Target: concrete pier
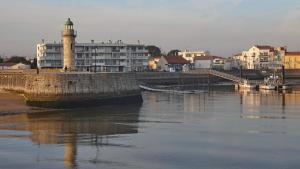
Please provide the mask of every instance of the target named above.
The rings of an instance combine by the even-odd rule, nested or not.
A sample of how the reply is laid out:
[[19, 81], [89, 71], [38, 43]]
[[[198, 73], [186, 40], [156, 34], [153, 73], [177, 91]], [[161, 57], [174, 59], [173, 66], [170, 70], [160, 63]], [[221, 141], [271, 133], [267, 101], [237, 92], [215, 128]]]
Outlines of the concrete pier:
[[41, 107], [70, 108], [108, 104], [142, 103], [142, 99], [140, 90], [134, 74], [130, 73], [80, 73], [76, 72], [64, 73], [56, 72], [58, 73], [42, 73], [38, 74], [28, 73], [0, 73], [0, 89], [14, 91], [23, 93], [27, 104], [29, 105]]

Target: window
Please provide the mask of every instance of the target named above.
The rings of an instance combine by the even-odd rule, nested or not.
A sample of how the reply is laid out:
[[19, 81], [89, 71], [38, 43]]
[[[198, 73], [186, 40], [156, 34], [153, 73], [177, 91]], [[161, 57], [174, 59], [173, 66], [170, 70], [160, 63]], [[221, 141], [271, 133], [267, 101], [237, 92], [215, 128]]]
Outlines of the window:
[[82, 53], [77, 53], [77, 58], [82, 58]]

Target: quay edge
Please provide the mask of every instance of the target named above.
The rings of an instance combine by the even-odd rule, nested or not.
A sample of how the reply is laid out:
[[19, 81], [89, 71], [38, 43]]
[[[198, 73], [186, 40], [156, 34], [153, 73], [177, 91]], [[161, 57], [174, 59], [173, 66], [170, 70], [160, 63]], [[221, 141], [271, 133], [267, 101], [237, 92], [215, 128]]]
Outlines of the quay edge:
[[94, 73], [72, 72], [64, 73], [60, 72], [42, 73], [38, 74], [30, 73], [0, 73], [0, 89], [12, 91], [17, 91], [23, 93], [26, 103], [31, 106], [61, 108], [70, 108], [92, 106], [98, 106], [110, 104], [141, 104], [143, 101], [140, 88], [139, 87], [134, 73]]

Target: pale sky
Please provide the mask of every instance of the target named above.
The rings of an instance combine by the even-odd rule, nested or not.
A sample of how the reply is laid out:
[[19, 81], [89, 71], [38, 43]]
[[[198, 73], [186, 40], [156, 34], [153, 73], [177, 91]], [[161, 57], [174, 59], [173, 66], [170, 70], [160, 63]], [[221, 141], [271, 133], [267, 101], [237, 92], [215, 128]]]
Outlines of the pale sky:
[[256, 44], [262, 44], [280, 46], [288, 46], [288, 49], [294, 51], [300, 51], [300, 0], [0, 0], [0, 55], [26, 55], [35, 56], [36, 44], [44, 39], [48, 42], [60, 41], [64, 22], [69, 16], [73, 21], [78, 34], [77, 42], [90, 42], [91, 38], [98, 42], [113, 40], [113, 41], [122, 40], [128, 43], [137, 43], [138, 40], [147, 45], [155, 45], [161, 47], [163, 51], [167, 52], [172, 49], [208, 50], [213, 54], [227, 57], [243, 50], [247, 49]]

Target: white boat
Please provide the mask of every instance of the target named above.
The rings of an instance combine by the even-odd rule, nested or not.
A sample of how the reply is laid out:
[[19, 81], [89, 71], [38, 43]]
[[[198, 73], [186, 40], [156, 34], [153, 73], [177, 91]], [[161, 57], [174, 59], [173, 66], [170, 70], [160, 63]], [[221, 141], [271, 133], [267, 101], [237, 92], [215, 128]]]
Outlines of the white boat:
[[259, 85], [259, 89], [268, 90], [276, 90], [276, 86], [275, 86], [271, 84], [261, 84], [263, 85]]
[[239, 89], [255, 89], [256, 87], [256, 85], [254, 84], [249, 83], [247, 80], [244, 80], [243, 83], [238, 84]]
[[282, 79], [274, 74], [274, 75], [271, 76], [267, 78], [266, 77], [263, 84], [259, 85], [259, 89], [266, 90], [276, 90], [277, 88], [278, 87], [282, 85]]
[[160, 92], [174, 93], [185, 94], [193, 94], [198, 93], [202, 93], [205, 91], [193, 90], [183, 90], [185, 91], [177, 90], [161, 89], [152, 88], [144, 85], [139, 85], [140, 88], [147, 91]]
[[291, 86], [287, 85], [282, 85], [282, 90], [288, 90], [292, 88]]

